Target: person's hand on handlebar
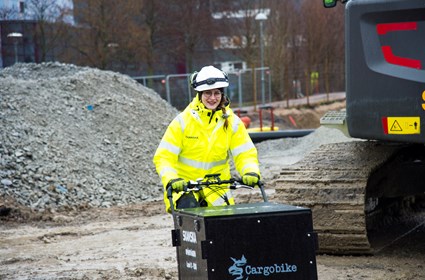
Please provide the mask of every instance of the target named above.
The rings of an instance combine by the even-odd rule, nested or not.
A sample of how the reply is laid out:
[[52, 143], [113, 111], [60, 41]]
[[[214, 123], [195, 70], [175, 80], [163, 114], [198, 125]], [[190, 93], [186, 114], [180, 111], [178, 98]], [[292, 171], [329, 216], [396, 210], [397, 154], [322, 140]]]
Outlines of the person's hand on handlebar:
[[259, 182], [260, 178], [260, 176], [256, 173], [252, 172], [248, 172], [242, 176], [242, 182], [246, 185], [253, 187], [257, 186]]
[[175, 178], [177, 179], [173, 179], [168, 182], [168, 187], [171, 187], [173, 191], [178, 192], [185, 191], [187, 188], [187, 183], [184, 179], [180, 178]]

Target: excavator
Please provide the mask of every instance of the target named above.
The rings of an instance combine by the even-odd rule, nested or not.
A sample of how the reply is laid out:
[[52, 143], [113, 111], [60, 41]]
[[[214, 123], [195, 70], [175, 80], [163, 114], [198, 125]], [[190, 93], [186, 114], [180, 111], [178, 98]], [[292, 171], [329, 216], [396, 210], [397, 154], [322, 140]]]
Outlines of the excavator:
[[408, 221], [412, 227], [425, 226], [425, 46], [425, 2], [421, 0], [323, 0], [324, 7], [329, 8], [336, 6], [338, 1], [345, 5], [346, 106], [345, 110], [326, 113], [321, 119], [322, 125], [340, 129], [354, 141], [323, 145], [295, 164], [283, 169], [275, 182], [277, 200], [284, 203], [308, 207], [312, 210], [314, 227], [319, 237], [319, 253], [342, 254], [374, 254], [377, 250], [372, 243], [372, 233], [379, 227], [397, 232], [397, 221]]

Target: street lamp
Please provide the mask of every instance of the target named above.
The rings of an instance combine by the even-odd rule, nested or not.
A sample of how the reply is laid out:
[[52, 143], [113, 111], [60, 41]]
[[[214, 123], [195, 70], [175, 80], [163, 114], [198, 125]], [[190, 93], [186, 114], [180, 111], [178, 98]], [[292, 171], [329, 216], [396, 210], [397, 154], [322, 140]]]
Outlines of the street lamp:
[[263, 30], [263, 25], [264, 23], [267, 19], [267, 15], [261, 12], [256, 15], [255, 20], [259, 21], [260, 25], [260, 40], [261, 60], [261, 87], [262, 101], [263, 106], [265, 102], [265, 89], [264, 66], [264, 49]]
[[24, 36], [20, 33], [16, 32], [12, 32], [7, 35], [8, 38], [12, 38], [14, 43], [14, 49], [15, 61], [15, 65], [18, 61], [18, 48], [17, 50], [18, 39], [22, 38]]

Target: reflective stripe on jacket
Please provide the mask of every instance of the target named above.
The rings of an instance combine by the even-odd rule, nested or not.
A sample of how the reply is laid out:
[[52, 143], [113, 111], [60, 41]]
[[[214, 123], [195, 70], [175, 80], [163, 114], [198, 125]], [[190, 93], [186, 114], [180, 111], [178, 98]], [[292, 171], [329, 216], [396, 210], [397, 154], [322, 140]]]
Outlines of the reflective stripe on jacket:
[[[226, 111], [228, 115], [228, 128], [224, 129], [224, 120], [222, 111], [213, 112], [205, 107], [196, 96], [186, 109], [177, 116], [169, 125], [157, 149], [153, 159], [157, 171], [161, 178], [164, 189], [171, 179], [180, 178], [187, 180], [195, 180], [203, 177], [208, 174], [221, 174], [221, 179], [225, 180], [231, 178], [229, 159], [233, 157], [235, 168], [242, 175], [248, 172], [254, 172], [260, 175], [257, 155], [257, 151], [248, 134], [242, 121], [227, 106]], [[223, 194], [224, 190], [220, 192], [209, 195], [207, 201], [209, 205], [223, 205]], [[164, 197], [167, 212], [169, 212], [169, 203], [165, 190]], [[231, 193], [227, 189], [226, 194], [232, 204], [234, 203]], [[183, 194], [172, 194], [174, 202]]]

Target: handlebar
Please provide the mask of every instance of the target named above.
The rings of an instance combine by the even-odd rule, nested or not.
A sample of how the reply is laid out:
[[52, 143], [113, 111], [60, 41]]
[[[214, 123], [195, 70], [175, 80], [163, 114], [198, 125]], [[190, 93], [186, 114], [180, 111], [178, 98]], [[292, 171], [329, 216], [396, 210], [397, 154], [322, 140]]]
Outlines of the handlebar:
[[192, 180], [188, 181], [186, 187], [184, 191], [186, 192], [195, 191], [199, 191], [203, 189], [204, 187], [208, 187], [213, 185], [217, 186], [224, 185], [229, 185], [227, 186], [222, 188], [234, 189], [245, 188], [249, 189], [253, 189], [253, 187], [246, 185], [240, 180], [235, 178], [231, 178], [227, 180], [221, 180], [220, 175], [221, 174], [209, 174], [204, 177], [204, 178], [194, 181]]
[[[221, 188], [227, 188], [232, 190], [244, 188], [247, 189], [254, 189], [254, 187], [246, 185], [239, 179], [233, 178], [226, 180], [221, 180], [220, 175], [222, 174], [208, 174], [204, 176], [206, 177], [196, 180], [189, 180], [186, 184], [184, 191], [184, 193], [201, 191], [204, 187], [208, 187], [214, 185], [214, 186], [227, 185], [227, 186]], [[264, 201], [267, 202], [268, 200], [264, 190], [264, 185], [262, 181], [258, 181], [258, 187], [260, 188]], [[174, 207], [172, 201], [172, 195], [173, 189], [170, 187], [168, 187], [167, 192], [167, 196], [171, 203], [171, 210], [174, 211]]]
[[207, 183], [201, 182], [201, 183], [190, 181], [188, 182], [187, 186], [183, 192], [200, 191], [205, 187], [209, 187], [211, 185], [215, 185], [230, 184], [230, 185], [221, 188], [227, 188], [233, 190], [243, 188], [252, 190], [254, 187], [246, 185], [244, 185], [241, 181], [233, 180], [226, 180], [219, 183]]

